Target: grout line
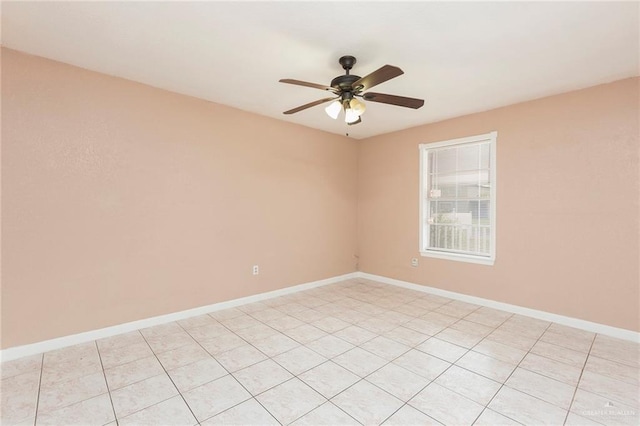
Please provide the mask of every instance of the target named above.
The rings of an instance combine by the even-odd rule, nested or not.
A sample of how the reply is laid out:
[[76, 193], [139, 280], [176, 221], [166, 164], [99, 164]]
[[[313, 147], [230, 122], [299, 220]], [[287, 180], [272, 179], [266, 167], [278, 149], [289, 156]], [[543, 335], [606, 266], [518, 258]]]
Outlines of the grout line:
[[106, 387], [107, 387], [107, 393], [109, 397], [111, 405], [112, 410], [116, 424], [117, 426], [119, 423], [118, 418], [116, 414], [111, 394], [111, 390], [108, 383], [105, 370], [104, 365], [102, 361], [102, 356], [96, 341], [94, 341], [94, 344], [99, 357], [100, 362]]
[[594, 333], [589, 349], [586, 356], [577, 382], [567, 411], [563, 425], [567, 422], [569, 414], [571, 413], [571, 408], [573, 404], [576, 395], [585, 369], [594, 343], [596, 338], [597, 334]]
[[39, 408], [40, 394], [41, 392], [42, 380], [44, 365], [44, 354], [45, 353], [41, 354], [41, 365], [39, 378], [38, 387], [38, 391], [36, 401], [36, 409], [34, 415], [34, 426], [37, 424], [37, 420]]

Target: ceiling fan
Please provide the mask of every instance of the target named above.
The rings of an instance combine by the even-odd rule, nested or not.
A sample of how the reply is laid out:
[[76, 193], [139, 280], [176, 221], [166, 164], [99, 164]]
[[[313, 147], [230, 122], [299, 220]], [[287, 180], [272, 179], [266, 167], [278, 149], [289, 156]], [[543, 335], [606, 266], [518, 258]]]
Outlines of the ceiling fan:
[[342, 56], [338, 61], [346, 73], [333, 79], [329, 86], [292, 79], [281, 79], [280, 82], [320, 89], [330, 92], [337, 96], [325, 98], [285, 111], [284, 114], [293, 114], [311, 107], [319, 105], [334, 100], [325, 110], [331, 118], [337, 119], [342, 109], [345, 111], [345, 122], [350, 126], [361, 122], [361, 116], [364, 112], [366, 107], [364, 103], [356, 98], [359, 97], [367, 101], [376, 102], [417, 109], [424, 105], [424, 100], [393, 95], [369, 92], [362, 93], [379, 84], [399, 76], [404, 73], [400, 68], [389, 65], [385, 65], [364, 77], [349, 74], [357, 59], [352, 56]]

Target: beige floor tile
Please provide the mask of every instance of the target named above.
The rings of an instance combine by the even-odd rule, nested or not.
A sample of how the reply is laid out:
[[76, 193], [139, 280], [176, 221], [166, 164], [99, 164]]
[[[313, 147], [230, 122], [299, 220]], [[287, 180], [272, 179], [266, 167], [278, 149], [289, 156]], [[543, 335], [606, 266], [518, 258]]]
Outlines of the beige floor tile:
[[587, 358], [587, 353], [577, 351], [553, 344], [542, 341], [538, 341], [531, 349], [531, 353], [545, 357], [571, 366], [573, 367], [582, 369]]
[[534, 425], [543, 424], [563, 424], [567, 411], [529, 395], [518, 391], [504, 385], [498, 393], [487, 407], [501, 414], [524, 424], [530, 424]]
[[288, 315], [284, 315], [277, 318], [266, 321], [269, 326], [279, 331], [283, 332], [287, 330], [305, 325], [306, 323], [294, 317]]
[[439, 375], [447, 369], [451, 364], [440, 359], [424, 353], [417, 350], [413, 349], [393, 361], [393, 363], [430, 380], [434, 380]]
[[301, 346], [281, 354], [272, 359], [294, 375], [298, 375], [326, 361], [326, 358], [320, 355], [316, 352], [304, 346]]
[[188, 426], [196, 425], [197, 421], [184, 401], [181, 396], [176, 396], [134, 413], [128, 416], [118, 419], [119, 426], [154, 426], [158, 425], [169, 426]]
[[413, 347], [420, 344], [431, 337], [427, 334], [418, 332], [403, 325], [383, 334], [383, 336], [407, 345]]
[[433, 337], [415, 347], [416, 349], [452, 363], [456, 361], [466, 353], [468, 349], [439, 339], [435, 337]]
[[234, 377], [253, 395], [259, 394], [293, 377], [290, 373], [271, 359], [268, 359], [233, 373]]
[[335, 336], [355, 345], [360, 345], [378, 336], [378, 334], [372, 332], [366, 329], [356, 325], [352, 325], [334, 333]]
[[83, 356], [70, 361], [53, 363], [55, 362], [50, 362], [43, 365], [41, 383], [47, 385], [67, 381], [84, 376], [101, 372], [102, 366], [98, 352], [93, 352], [85, 356]]
[[316, 321], [320, 320], [326, 317], [326, 314], [313, 309], [308, 309], [300, 311], [292, 312], [288, 314], [305, 323], [312, 323]]
[[313, 341], [307, 344], [307, 347], [328, 358], [332, 358], [341, 354], [355, 347], [353, 345], [347, 342], [331, 335], [326, 336], [321, 338]]
[[612, 401], [621, 403], [635, 408], [640, 410], [640, 386], [624, 382], [599, 374], [588, 371], [584, 371], [580, 379], [578, 387], [586, 391], [608, 398]]
[[247, 314], [249, 314], [259, 312], [269, 308], [269, 306], [261, 301], [257, 301], [259, 302], [254, 302], [238, 306], [237, 308]]
[[208, 314], [215, 319], [220, 322], [221, 321], [230, 319], [245, 315], [245, 313], [236, 308], [227, 309], [211, 312]]
[[540, 374], [563, 382], [573, 386], [577, 385], [581, 373], [581, 369], [577, 368], [531, 353], [529, 353], [522, 361], [519, 366], [526, 369]]
[[513, 364], [518, 364], [523, 359], [527, 352], [517, 348], [513, 347], [491, 340], [485, 339], [471, 349], [474, 351], [508, 363]]
[[267, 358], [267, 356], [251, 345], [244, 345], [226, 352], [224, 352], [216, 356], [215, 359], [230, 372], [234, 372], [243, 368], [250, 366]]
[[154, 355], [151, 349], [144, 339], [138, 342], [122, 346], [107, 346], [103, 349], [100, 349], [100, 355], [103, 367], [106, 369], [110, 368]]
[[249, 327], [238, 330], [235, 333], [240, 337], [250, 343], [267, 338], [268, 337], [279, 334], [277, 330], [264, 324], [260, 324], [253, 326]]
[[474, 402], [467, 398], [443, 387], [433, 382], [417, 395], [409, 401], [410, 405], [440, 422], [447, 425], [471, 425], [480, 414], [483, 408], [483, 406]]
[[10, 422], [17, 422], [32, 418], [36, 415], [36, 407], [38, 399], [38, 392], [40, 380], [40, 371], [35, 371], [29, 372], [3, 379], [1, 383], [0, 415], [1, 423], [6, 425]]
[[326, 402], [325, 398], [296, 377], [257, 396], [256, 398], [260, 403], [264, 407], [282, 424], [288, 424], [303, 416], [322, 404]]
[[417, 318], [404, 324], [403, 323], [403, 327], [408, 328], [424, 335], [431, 336], [436, 335], [448, 326], [432, 322], [423, 318]]
[[164, 369], [155, 356], [145, 358], [105, 370], [104, 374], [106, 378], [109, 389], [112, 391], [142, 380], [164, 373]]
[[597, 334], [595, 339], [590, 354], [595, 356], [630, 366], [637, 368], [640, 368], [640, 344]]
[[220, 324], [216, 322], [214, 323], [207, 324], [192, 328], [186, 331], [194, 340], [198, 341], [202, 341], [214, 339], [229, 332], [227, 328]]
[[163, 374], [138, 382], [111, 392], [112, 401], [117, 418], [124, 417], [177, 395], [178, 391], [167, 375]]
[[192, 363], [204, 359], [212, 357], [202, 346], [194, 342], [194, 343], [186, 345], [176, 349], [160, 353], [156, 356], [162, 365], [167, 370], [174, 369], [184, 365]]
[[388, 361], [363, 349], [357, 347], [335, 357], [331, 360], [361, 377], [364, 377], [388, 363]]
[[101, 353], [106, 350], [113, 349], [120, 347], [128, 346], [133, 344], [146, 342], [139, 330], [133, 331], [117, 335], [101, 339], [96, 341], [98, 348]]
[[391, 330], [398, 326], [396, 323], [387, 321], [382, 319], [378, 317], [374, 317], [360, 322], [359, 321], [358, 326], [376, 334], [382, 334]]
[[251, 398], [251, 395], [230, 375], [228, 375], [183, 393], [182, 395], [193, 413], [194, 413], [198, 421], [203, 421], [224, 411]]
[[570, 412], [567, 417], [566, 422], [565, 420], [564, 426], [601, 426], [603, 423], [597, 423], [596, 421], [588, 419], [585, 417], [580, 416], [574, 413]]
[[316, 327], [328, 333], [334, 333], [340, 330], [350, 326], [351, 324], [342, 320], [329, 316], [328, 316], [311, 323], [311, 324]]
[[505, 384], [510, 387], [519, 391], [535, 397], [564, 409], [568, 410], [570, 406], [576, 387], [533, 372], [522, 368], [517, 368], [510, 377]]
[[281, 318], [287, 315], [283, 312], [273, 308], [268, 308], [263, 310], [252, 313], [249, 315], [260, 321], [267, 323], [276, 319]]
[[147, 328], [140, 330], [141, 334], [146, 338], [157, 337], [171, 334], [184, 331], [176, 322], [167, 323]]
[[484, 337], [483, 335], [475, 334], [470, 333], [452, 328], [448, 328], [435, 335], [438, 339], [446, 341], [450, 343], [470, 349], [479, 343]]
[[553, 344], [580, 352], [585, 353], [589, 353], [595, 334], [591, 333], [582, 334], [586, 332], [578, 333], [573, 333], [567, 332], [559, 333], [547, 330], [540, 339], [541, 341]]
[[494, 309], [486, 307], [482, 307], [477, 310], [464, 317], [465, 320], [470, 321], [494, 328], [497, 327], [513, 315], [512, 313], [507, 312]]
[[169, 371], [167, 372], [180, 392], [184, 392], [225, 376], [227, 372], [214, 358], [207, 358]]
[[155, 354], [175, 349], [187, 345], [193, 344], [196, 341], [185, 331], [183, 330], [178, 332], [164, 335], [147, 337], [147, 342]]
[[270, 413], [254, 399], [252, 398], [233, 407], [201, 423], [202, 426], [238, 425], [258, 425], [263, 426], [280, 425]]
[[255, 347], [268, 356], [271, 357], [278, 355], [300, 346], [299, 343], [287, 336], [281, 333], [279, 333], [266, 338], [252, 342]]
[[232, 331], [236, 331], [245, 328], [253, 326], [262, 324], [261, 322], [252, 317], [248, 315], [244, 314], [245, 315], [235, 317], [228, 319], [222, 320], [219, 322]]
[[5, 361], [0, 364], [0, 370], [1, 378], [4, 379], [26, 373], [38, 372], [42, 369], [43, 354], [38, 354], [9, 361]]
[[462, 318], [470, 314], [480, 308], [481, 306], [455, 300], [441, 306], [433, 311], [458, 318]]
[[578, 388], [574, 397], [571, 408], [571, 412], [592, 421], [605, 425], [622, 425], [637, 426], [640, 422], [640, 410], [623, 404], [613, 402], [609, 399]]
[[195, 316], [177, 321], [178, 324], [184, 329], [188, 331], [192, 329], [208, 325], [214, 325], [219, 323], [212, 316], [206, 314]]
[[359, 346], [360, 347], [388, 361], [391, 361], [411, 349], [409, 346], [403, 344], [382, 336], [379, 336]]
[[475, 422], [473, 426], [517, 426], [522, 424], [509, 418], [489, 409], [485, 409]]
[[409, 425], [432, 426], [438, 426], [442, 425], [441, 423], [414, 408], [409, 405], [404, 405], [383, 423], [386, 426], [405, 426]]
[[59, 382], [48, 385], [42, 385], [40, 391], [38, 407], [38, 411], [43, 413], [52, 411], [82, 401], [86, 400], [107, 392], [107, 387], [103, 372], [97, 373], [63, 382]]
[[447, 370], [436, 379], [435, 383], [464, 396], [473, 401], [482, 405], [488, 404], [493, 397], [498, 391], [501, 386], [501, 384], [492, 380], [454, 365]]
[[516, 331], [509, 331], [499, 328], [486, 337], [487, 340], [495, 341], [502, 344], [526, 351], [528, 351], [537, 343], [537, 338], [528, 337], [520, 334]]
[[599, 374], [637, 386], [640, 385], [640, 369], [626, 365], [593, 356], [590, 356], [587, 361], [584, 370], [587, 371]]
[[425, 387], [429, 384], [429, 380], [393, 363], [390, 363], [366, 377], [366, 380], [379, 387], [395, 397], [405, 402], [409, 400]]
[[360, 424], [354, 419], [339, 408], [330, 402], [327, 402], [292, 423], [295, 426], [301, 426], [305, 425], [309, 426], [328, 425], [355, 426]]
[[215, 356], [236, 348], [247, 345], [247, 342], [232, 332], [228, 332], [221, 335], [213, 339], [207, 340], [198, 341], [199, 344], [211, 355]]
[[347, 388], [360, 380], [360, 377], [341, 366], [331, 361], [328, 361], [303, 373], [298, 378], [325, 397], [329, 399], [333, 397]]
[[93, 357], [98, 353], [97, 347], [95, 342], [88, 342], [86, 343], [80, 344], [51, 351], [43, 354], [43, 368], [46, 368], [51, 365], [56, 365], [89, 357]]
[[332, 402], [348, 414], [363, 424], [380, 424], [403, 405], [403, 402], [370, 383], [366, 381], [360, 381], [337, 396], [332, 399]]
[[286, 314], [290, 314], [307, 310], [308, 308], [304, 306], [294, 302], [290, 302], [277, 306], [276, 309]]
[[298, 327], [282, 331], [283, 333], [296, 341], [301, 344], [306, 344], [323, 337], [329, 334], [313, 326], [308, 324], [305, 324]]
[[45, 414], [38, 415], [37, 420], [38, 425], [45, 425], [56, 426], [65, 425], [102, 426], [116, 419], [109, 395], [105, 393], [96, 397], [91, 398]]
[[515, 364], [511, 364], [473, 351], [469, 351], [455, 363], [456, 365], [481, 375], [498, 382], [503, 383], [509, 376], [515, 368]]

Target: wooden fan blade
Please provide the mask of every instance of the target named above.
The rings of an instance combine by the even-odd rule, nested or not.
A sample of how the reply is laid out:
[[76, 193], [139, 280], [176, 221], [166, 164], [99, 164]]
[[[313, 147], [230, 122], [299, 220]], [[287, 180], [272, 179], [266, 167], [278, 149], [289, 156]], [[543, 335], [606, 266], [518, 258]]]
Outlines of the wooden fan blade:
[[328, 91], [337, 92], [335, 88], [319, 84], [308, 82], [292, 79], [282, 79], [278, 82], [284, 83], [302, 86], [320, 89], [320, 90], [324, 90]]
[[337, 97], [333, 97], [329, 98], [326, 98], [315, 101], [298, 107], [284, 112], [283, 114], [290, 115], [288, 114], [293, 114], [298, 112], [323, 103], [333, 100], [337, 99]]
[[[400, 68], [394, 66], [388, 65], [384, 65], [384, 66], [366, 76], [361, 78], [352, 84], [352, 87], [356, 90], [361, 91], [365, 91], [379, 84], [401, 75], [404, 73]], [[361, 86], [360, 90], [357, 88]]]
[[376, 102], [411, 108], [416, 109], [421, 108], [424, 104], [424, 100], [393, 95], [378, 93], [374, 93], [370, 92], [366, 93], [362, 96], [366, 101]]

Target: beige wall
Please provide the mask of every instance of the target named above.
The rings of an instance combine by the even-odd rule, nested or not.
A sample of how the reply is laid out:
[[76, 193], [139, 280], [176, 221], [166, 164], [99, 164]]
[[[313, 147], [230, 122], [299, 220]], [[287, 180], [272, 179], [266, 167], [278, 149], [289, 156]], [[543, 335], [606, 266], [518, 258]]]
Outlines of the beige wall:
[[[640, 330], [639, 213], [639, 81], [630, 79], [371, 138], [359, 143], [358, 230], [360, 269], [366, 272], [633, 330]], [[497, 130], [497, 256], [494, 267], [421, 257], [418, 250], [419, 144], [485, 133]], [[410, 267], [411, 257], [419, 257], [419, 268]]]
[[[168, 313], [348, 273], [355, 271], [356, 227], [357, 143], [350, 139], [275, 120], [9, 50], [2, 49], [2, 253], [2, 348], [20, 345]], [[251, 276], [252, 264], [260, 265], [260, 276]]]
[[[638, 79], [632, 79], [376, 137], [359, 142], [54, 62], [2, 49], [2, 348], [7, 348], [245, 296], [355, 271], [353, 254], [359, 253], [362, 271], [639, 331], [639, 166]], [[410, 267], [410, 259], [418, 255], [418, 144], [483, 133], [498, 130], [498, 226], [497, 259], [493, 267], [422, 258], [418, 268]], [[251, 276], [251, 265], [260, 264], [260, 276]]]

